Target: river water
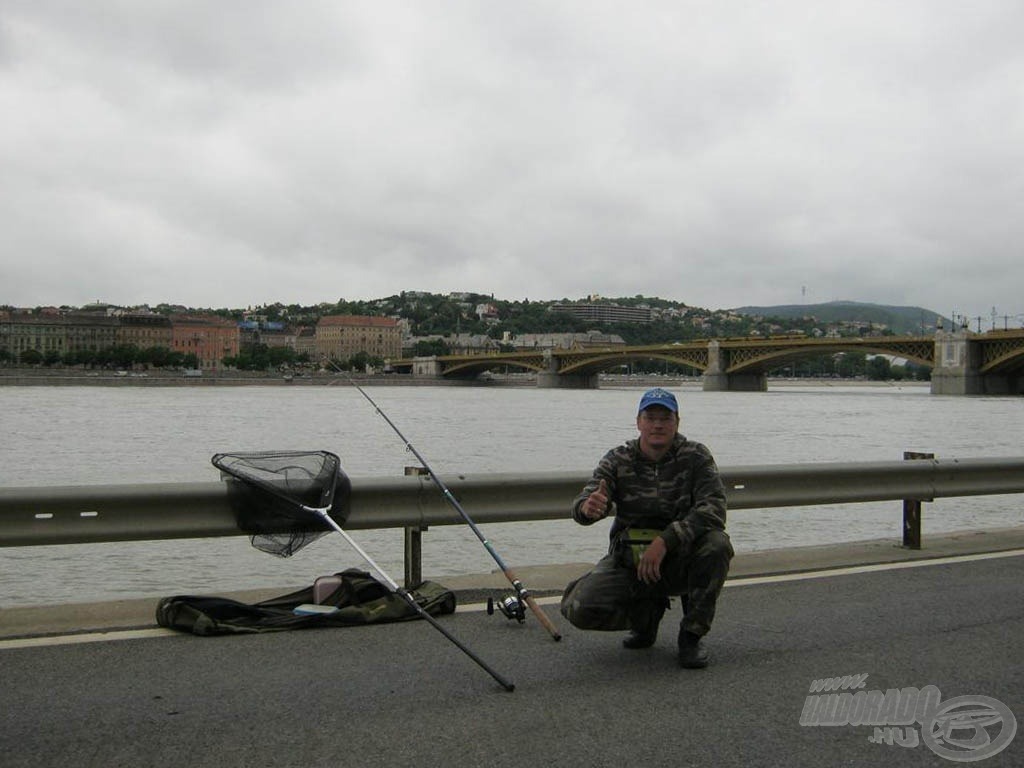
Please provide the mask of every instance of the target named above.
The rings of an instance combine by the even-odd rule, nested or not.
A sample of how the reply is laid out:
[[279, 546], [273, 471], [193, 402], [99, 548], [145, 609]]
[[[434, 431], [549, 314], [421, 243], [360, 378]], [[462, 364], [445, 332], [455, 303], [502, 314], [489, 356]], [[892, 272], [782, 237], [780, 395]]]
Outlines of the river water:
[[[397, 476], [416, 461], [403, 442], [353, 386], [312, 387], [0, 387], [0, 487], [214, 481], [220, 476], [209, 461], [216, 452], [285, 449], [333, 451], [351, 476]], [[920, 385], [866, 386], [771, 382], [767, 393], [702, 392], [698, 383], [671, 384], [681, 404], [682, 433], [709, 446], [720, 466], [901, 460], [904, 451], [930, 451], [943, 460], [1023, 455], [1024, 397], [935, 397]], [[605, 384], [599, 390], [540, 390], [530, 387], [369, 386], [365, 389], [438, 474], [577, 471], [585, 478], [606, 449], [635, 435], [635, 407], [643, 389]], [[0, 607], [223, 591], [264, 587], [299, 588], [319, 575], [365, 564], [340, 536], [328, 535], [286, 560], [255, 551], [244, 537], [176, 541], [0, 548]], [[901, 504], [885, 503], [731, 511], [728, 527], [737, 551], [742, 551], [901, 536]], [[510, 567], [597, 560], [607, 544], [607, 522], [586, 529], [567, 521], [483, 526], [483, 532]], [[924, 506], [924, 534], [1024, 524], [1020, 495], [942, 499]], [[432, 579], [494, 570], [495, 563], [467, 526], [441, 526], [424, 534], [424, 576]], [[403, 572], [401, 530], [357, 531], [352, 536], [399, 582]]]

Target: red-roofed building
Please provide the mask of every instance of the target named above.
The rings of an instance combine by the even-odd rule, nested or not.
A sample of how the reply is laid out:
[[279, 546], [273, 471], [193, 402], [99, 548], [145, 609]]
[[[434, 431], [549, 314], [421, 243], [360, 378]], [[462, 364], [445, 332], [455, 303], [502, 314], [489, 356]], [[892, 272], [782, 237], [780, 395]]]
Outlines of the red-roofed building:
[[223, 368], [223, 358], [228, 357], [236, 357], [239, 353], [239, 329], [236, 322], [215, 316], [189, 316], [175, 315], [171, 317], [172, 341], [172, 349], [177, 352], [196, 355], [201, 370], [219, 370]]

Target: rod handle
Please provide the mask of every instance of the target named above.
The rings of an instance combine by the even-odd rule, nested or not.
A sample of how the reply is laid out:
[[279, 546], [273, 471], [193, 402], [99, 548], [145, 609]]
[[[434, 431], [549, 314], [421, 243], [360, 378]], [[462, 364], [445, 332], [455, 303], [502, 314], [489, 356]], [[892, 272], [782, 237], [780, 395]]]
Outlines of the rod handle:
[[533, 597], [529, 595], [525, 597], [525, 601], [528, 606], [556, 642], [561, 640], [562, 636], [551, 621], [538, 605]]

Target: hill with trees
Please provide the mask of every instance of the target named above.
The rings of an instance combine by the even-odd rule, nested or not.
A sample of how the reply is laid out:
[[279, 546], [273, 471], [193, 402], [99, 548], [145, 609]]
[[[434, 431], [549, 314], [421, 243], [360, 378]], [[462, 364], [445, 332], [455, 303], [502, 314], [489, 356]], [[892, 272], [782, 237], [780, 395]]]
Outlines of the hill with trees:
[[[308, 306], [272, 304], [246, 310], [215, 310], [218, 314], [239, 319], [256, 315], [271, 321], [283, 321], [294, 325], [315, 324], [320, 316], [332, 314], [384, 315], [407, 320], [413, 337], [472, 333], [502, 340], [507, 334], [580, 333], [592, 330], [618, 335], [628, 344], [654, 344], [717, 337], [803, 333], [810, 335], [836, 334], [846, 336], [884, 335], [927, 335], [934, 332], [939, 317], [947, 328], [950, 322], [933, 311], [922, 308], [843, 301], [809, 305], [754, 306], [712, 310], [663, 299], [643, 296], [608, 298], [566, 299], [541, 301], [497, 299], [492, 295], [472, 293], [433, 294], [424, 292], [406, 292], [388, 297], [364, 301], [341, 301]], [[625, 307], [643, 307], [651, 309], [651, 322], [604, 323], [581, 319], [568, 312], [553, 311], [554, 305], [566, 306], [601, 303]]]
[[843, 323], [868, 324], [889, 329], [897, 335], [927, 335], [934, 332], [939, 320], [946, 329], [951, 327], [950, 320], [933, 311], [914, 306], [897, 306], [847, 301], [835, 301], [810, 305], [748, 306], [736, 308], [735, 312], [749, 316], [766, 316], [791, 320], [811, 316], [820, 323], [832, 325]]

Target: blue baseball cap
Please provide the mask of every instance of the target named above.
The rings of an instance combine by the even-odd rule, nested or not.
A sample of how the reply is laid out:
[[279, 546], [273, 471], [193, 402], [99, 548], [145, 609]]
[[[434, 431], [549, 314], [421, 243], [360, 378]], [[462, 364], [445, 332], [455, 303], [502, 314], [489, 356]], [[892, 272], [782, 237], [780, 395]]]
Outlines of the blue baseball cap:
[[670, 392], [661, 388], [655, 388], [645, 392], [641, 399], [638, 410], [639, 413], [652, 406], [661, 406], [669, 410], [674, 413], [678, 413], [678, 405], [675, 396]]

